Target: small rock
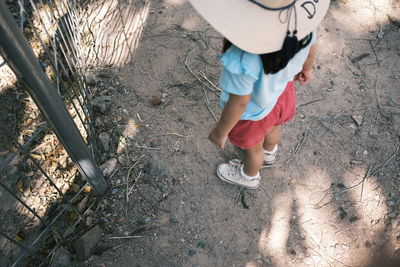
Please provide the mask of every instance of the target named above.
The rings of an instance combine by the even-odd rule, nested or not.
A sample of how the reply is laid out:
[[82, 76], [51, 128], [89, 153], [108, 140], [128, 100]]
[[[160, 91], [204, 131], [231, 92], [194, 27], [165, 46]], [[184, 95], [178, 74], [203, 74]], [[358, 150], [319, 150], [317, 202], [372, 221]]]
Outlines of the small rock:
[[305, 117], [305, 115], [301, 114], [298, 116], [302, 119], [306, 118]]
[[353, 124], [350, 124], [349, 127], [355, 130], [358, 128]]
[[109, 151], [110, 145], [110, 136], [107, 132], [103, 132], [99, 134], [98, 138], [98, 142], [100, 147], [100, 151], [103, 153], [105, 153]]
[[361, 126], [362, 124], [363, 118], [362, 116], [354, 115], [353, 114], [352, 118], [356, 123], [357, 126]]
[[398, 225], [399, 221], [396, 219], [391, 219], [391, 221], [392, 229], [396, 229]]
[[183, 239], [182, 237], [180, 240], [181, 243], [184, 243], [185, 241], [184, 237]]
[[88, 216], [85, 221], [86, 226], [90, 226], [89, 227], [93, 225], [93, 217], [89, 216]]
[[257, 254], [255, 258], [257, 260], [261, 260], [262, 259], [262, 255], [261, 254]]
[[368, 151], [366, 150], [364, 150], [363, 153], [363, 155], [367, 156], [368, 155]]
[[113, 172], [117, 164], [118, 160], [115, 158], [111, 158], [113, 159], [110, 159], [101, 165], [99, 167], [102, 172], [104, 176], [110, 176]]
[[394, 201], [390, 200], [388, 201], [387, 202], [388, 206], [393, 207], [395, 205]]
[[114, 195], [117, 194], [119, 190], [116, 188], [115, 188], [110, 192]]
[[162, 103], [162, 99], [160, 97], [156, 96], [157, 97], [153, 97], [151, 101], [152, 104], [155, 105], [160, 105]]
[[262, 260], [266, 263], [268, 264], [272, 262], [271, 261], [269, 257], [268, 256], [264, 256]]
[[55, 252], [52, 258], [49, 266], [52, 267], [69, 267], [71, 264], [71, 260], [72, 256], [65, 248], [61, 246]]
[[178, 220], [176, 218], [170, 217], [169, 220], [170, 223], [178, 223]]
[[172, 175], [172, 171], [170, 169], [165, 163], [158, 158], [156, 154], [152, 153], [151, 153], [149, 157], [148, 163], [146, 167], [146, 173], [154, 177], [161, 177], [168, 176]]
[[392, 213], [388, 213], [387, 216], [390, 218], [395, 218], [397, 214], [395, 213], [397, 212], [390, 212]]
[[325, 92], [331, 92], [335, 91], [335, 89], [331, 87], [332, 88], [328, 88], [324, 89], [327, 91]]
[[86, 75], [86, 84], [90, 86], [95, 86], [96, 82], [96, 77], [93, 72], [88, 72]]
[[103, 126], [104, 123], [103, 122], [101, 118], [97, 117], [95, 120], [95, 125], [96, 127], [100, 127]]
[[383, 31], [379, 31], [379, 33], [377, 35], [377, 39], [380, 39], [378, 40], [383, 39], [384, 35], [384, 32]]
[[103, 232], [100, 226], [96, 224], [96, 226], [87, 232], [81, 237], [73, 243], [73, 247], [76, 253], [79, 260], [82, 261], [86, 259], [90, 256], [97, 245], [100, 241], [102, 237]]
[[116, 89], [117, 92], [121, 94], [127, 93], [126, 92], [126, 91], [124, 87], [122, 86], [117, 86]]
[[110, 110], [111, 106], [111, 97], [109, 96], [98, 96], [100, 97], [95, 97], [92, 101], [93, 108], [94, 110], [99, 112], [105, 114]]
[[196, 255], [196, 251], [194, 250], [189, 250], [188, 253], [189, 256], [193, 256]]

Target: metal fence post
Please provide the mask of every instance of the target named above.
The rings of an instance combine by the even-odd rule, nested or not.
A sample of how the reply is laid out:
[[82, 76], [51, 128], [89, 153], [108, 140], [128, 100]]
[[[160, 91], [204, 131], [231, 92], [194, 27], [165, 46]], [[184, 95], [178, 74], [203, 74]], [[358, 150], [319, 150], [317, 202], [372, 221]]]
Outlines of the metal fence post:
[[101, 195], [105, 193], [107, 186], [106, 182], [101, 172], [73, 120], [67, 110], [62, 100], [48, 78], [43, 71], [32, 50], [6, 5], [4, 0], [0, 0], [0, 52], [6, 61], [20, 80], [25, 84], [28, 91], [44, 116], [52, 126], [57, 136], [85, 179], [91, 184], [96, 194]]

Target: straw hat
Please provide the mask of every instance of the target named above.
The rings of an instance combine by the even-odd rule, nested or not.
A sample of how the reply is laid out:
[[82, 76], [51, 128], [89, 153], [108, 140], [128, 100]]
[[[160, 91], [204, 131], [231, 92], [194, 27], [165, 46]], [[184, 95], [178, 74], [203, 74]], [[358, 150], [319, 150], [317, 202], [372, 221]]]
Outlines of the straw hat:
[[330, 0], [189, 0], [196, 10], [219, 32], [230, 41], [243, 50], [251, 53], [260, 54], [273, 52], [281, 50], [288, 28], [291, 33], [296, 29], [295, 25], [297, 20], [297, 37], [299, 40], [303, 38], [315, 29], [324, 17], [328, 9]]

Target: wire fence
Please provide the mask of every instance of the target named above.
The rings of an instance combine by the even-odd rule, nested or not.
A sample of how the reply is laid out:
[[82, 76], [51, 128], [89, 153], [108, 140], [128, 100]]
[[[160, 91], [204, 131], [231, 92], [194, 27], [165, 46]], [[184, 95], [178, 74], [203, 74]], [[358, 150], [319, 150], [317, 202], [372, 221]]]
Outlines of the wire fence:
[[[58, 250], [69, 245], [79, 230], [92, 224], [85, 219], [106, 189], [105, 181], [96, 162], [99, 158], [93, 121], [94, 117], [91, 107], [91, 99], [93, 94], [85, 81], [89, 66], [104, 64], [117, 66], [129, 62], [137, 42], [138, 34], [143, 28], [145, 12], [139, 13], [133, 11], [136, 6], [130, 1], [125, 2], [126, 7], [117, 1], [91, 1], [96, 3], [89, 6], [89, 1], [45, 0], [19, 0], [5, 3], [0, 0], [0, 178], [0, 266], [32, 266], [51, 265]], [[148, 9], [148, 2], [140, 2], [141, 10]], [[128, 21], [133, 13], [139, 14], [134, 21]], [[107, 33], [111, 24], [113, 30]], [[90, 43], [83, 45], [83, 40]]]

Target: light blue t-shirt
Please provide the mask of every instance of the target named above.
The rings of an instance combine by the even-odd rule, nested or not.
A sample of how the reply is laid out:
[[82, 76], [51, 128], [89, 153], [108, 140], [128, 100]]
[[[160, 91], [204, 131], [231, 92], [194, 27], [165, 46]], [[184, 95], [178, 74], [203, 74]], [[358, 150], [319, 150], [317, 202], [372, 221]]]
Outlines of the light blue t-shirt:
[[293, 81], [294, 77], [301, 71], [304, 63], [308, 56], [311, 45], [315, 42], [316, 36], [315, 30], [312, 35], [312, 39], [308, 46], [302, 49], [290, 60], [285, 68], [274, 74], [264, 74], [263, 65], [259, 55], [246, 52], [233, 45], [223, 54], [219, 57], [223, 67], [219, 84], [222, 89], [220, 100], [220, 105], [223, 108], [229, 99], [229, 94], [242, 95], [246, 95], [251, 94], [251, 99], [241, 117], [241, 120], [250, 120], [255, 121], [260, 120], [269, 114], [274, 107], [279, 97], [283, 92], [288, 82]]

